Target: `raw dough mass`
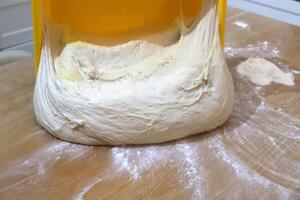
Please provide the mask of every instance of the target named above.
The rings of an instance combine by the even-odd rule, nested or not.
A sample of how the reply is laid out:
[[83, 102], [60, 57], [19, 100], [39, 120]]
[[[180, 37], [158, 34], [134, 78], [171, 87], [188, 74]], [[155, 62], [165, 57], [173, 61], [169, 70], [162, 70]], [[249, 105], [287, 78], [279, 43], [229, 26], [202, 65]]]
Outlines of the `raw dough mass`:
[[276, 65], [269, 61], [265, 59], [261, 58], [250, 58], [240, 64], [239, 65], [237, 69], [238, 73], [247, 77], [252, 82], [255, 84], [259, 85], [264, 86], [271, 84], [273, 82], [289, 86], [293, 86], [294, 84], [294, 76], [292, 72], [286, 72], [286, 73], [280, 70]]
[[219, 38], [217, 12], [215, 3], [208, 8], [201, 20], [190, 33], [183, 35], [177, 43], [167, 46], [162, 46], [144, 41], [132, 41], [128, 43], [112, 47], [98, 46], [82, 42], [77, 42], [66, 45], [53, 64], [50, 51], [44, 46], [34, 97], [34, 107], [38, 123], [56, 137], [72, 142], [97, 145], [114, 144], [112, 145], [131, 144], [158, 143], [172, 140], [214, 129], [224, 123], [231, 113], [233, 102], [233, 86], [232, 79], [226, 64]]

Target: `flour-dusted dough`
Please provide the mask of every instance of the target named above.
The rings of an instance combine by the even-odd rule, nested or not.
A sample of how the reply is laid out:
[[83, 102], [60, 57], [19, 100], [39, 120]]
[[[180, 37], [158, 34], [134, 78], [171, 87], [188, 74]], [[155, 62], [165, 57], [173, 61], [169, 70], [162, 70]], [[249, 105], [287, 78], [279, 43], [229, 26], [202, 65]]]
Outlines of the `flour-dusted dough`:
[[264, 86], [271, 84], [273, 82], [289, 86], [293, 86], [294, 84], [294, 76], [292, 72], [284, 72], [279, 69], [276, 65], [269, 61], [265, 59], [261, 58], [250, 58], [245, 61], [239, 64], [237, 70], [241, 75], [245, 76], [250, 79], [249, 80], [255, 84], [259, 85]]
[[122, 45], [111, 47], [98, 46], [81, 42], [68, 44], [53, 64], [49, 49], [44, 48], [34, 96], [34, 107], [38, 123], [55, 136], [68, 141], [86, 144], [111, 144], [115, 145], [130, 144], [159, 143], [214, 129], [226, 121], [231, 112], [233, 104], [233, 83], [225, 61], [219, 39], [216, 5], [213, 5], [206, 13], [198, 25], [189, 33], [181, 37], [177, 43], [166, 47], [144, 41], [133, 41]]

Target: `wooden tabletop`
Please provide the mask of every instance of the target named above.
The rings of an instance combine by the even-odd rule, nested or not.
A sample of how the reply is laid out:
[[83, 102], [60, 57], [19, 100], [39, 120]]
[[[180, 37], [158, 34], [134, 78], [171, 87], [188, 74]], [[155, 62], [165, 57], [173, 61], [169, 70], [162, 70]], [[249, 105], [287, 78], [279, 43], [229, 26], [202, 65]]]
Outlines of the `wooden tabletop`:
[[236, 94], [234, 111], [226, 124], [217, 130], [173, 142], [160, 145], [121, 147], [93, 147], [67, 143], [54, 138], [38, 126], [35, 120], [32, 104], [32, 97], [35, 79], [32, 58], [0, 67], [0, 199], [110, 199], [228, 199], [300, 199], [300, 75], [296, 75], [296, 85], [292, 87], [275, 84], [264, 87], [254, 85], [236, 73], [236, 66], [249, 57], [263, 57], [272, 61], [285, 71], [300, 69], [300, 28], [260, 16], [229, 8], [227, 23], [227, 30], [225, 50], [228, 64], [234, 78]]

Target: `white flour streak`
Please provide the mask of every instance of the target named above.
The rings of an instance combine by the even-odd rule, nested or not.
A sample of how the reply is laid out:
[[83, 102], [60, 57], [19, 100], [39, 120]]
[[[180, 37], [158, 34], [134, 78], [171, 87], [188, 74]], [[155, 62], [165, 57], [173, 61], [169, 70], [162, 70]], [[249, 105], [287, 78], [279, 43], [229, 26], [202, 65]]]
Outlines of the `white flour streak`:
[[44, 150], [36, 152], [33, 156], [31, 155], [29, 159], [27, 159], [23, 162], [21, 164], [22, 167], [32, 168], [36, 168], [36, 175], [39, 176], [43, 176], [49, 167], [51, 167], [52, 163], [53, 165], [56, 159], [57, 161], [57, 157], [59, 157], [64, 153], [64, 149], [70, 145], [72, 145], [66, 142], [55, 142], [57, 143], [47, 146], [49, 147], [44, 149]]
[[68, 155], [73, 159], [85, 153], [90, 147], [83, 146], [60, 141], [57, 141], [53, 143], [43, 147], [21, 159], [13, 161], [14, 163], [11, 164], [9, 168], [0, 171], [0, 179], [9, 179], [15, 177], [19, 177], [17, 176], [21, 175], [26, 177], [6, 187], [1, 189], [1, 193], [5, 191], [22, 184], [27, 181], [36, 177], [42, 176], [52, 167], [54, 163], [61, 159], [62, 155]]
[[209, 148], [213, 150], [216, 156], [219, 160], [222, 160], [228, 165], [232, 168], [236, 175], [238, 175], [241, 179], [249, 181], [254, 181], [258, 183], [264, 187], [267, 187], [270, 183], [270, 181], [266, 179], [260, 177], [256, 174], [252, 172], [249, 171], [251, 170], [228, 150], [226, 148], [220, 139], [215, 139], [210, 141], [209, 140], [208, 146], [209, 144]]
[[179, 175], [183, 176], [186, 186], [189, 189], [193, 191], [192, 199], [197, 200], [204, 199], [203, 188], [203, 182], [205, 178], [205, 173], [203, 167], [200, 162], [201, 158], [197, 155], [197, 151], [196, 150], [192, 145], [193, 144], [176, 144], [176, 149], [182, 157], [183, 163], [182, 167], [180, 170], [183, 172]]
[[[277, 112], [266, 106], [264, 111], [260, 107], [259, 111], [263, 111], [262, 113], [255, 113], [251, 119], [246, 123], [250, 123], [244, 128], [246, 129], [239, 128], [238, 133], [247, 137], [249, 137], [249, 141], [244, 148], [250, 149], [254, 149], [256, 154], [255, 159], [253, 156], [252, 162], [259, 166], [266, 172], [273, 177], [291, 185], [296, 188], [299, 187], [300, 183], [299, 179], [297, 177], [297, 172], [299, 168], [299, 162], [293, 160], [288, 156], [289, 152], [293, 152], [294, 150], [291, 146], [299, 141], [299, 133], [300, 129], [293, 126], [291, 122], [295, 118], [291, 116], [285, 116], [288, 114]], [[259, 140], [263, 141], [266, 146], [264, 150], [264, 156], [260, 155], [262, 153], [257, 149], [255, 147], [256, 145], [252, 138], [259, 138]], [[233, 136], [230, 138], [236, 137], [238, 142], [240, 137], [237, 135]], [[284, 140], [290, 140], [289, 144], [285, 144]], [[269, 153], [266, 155], [265, 153]]]
[[129, 148], [124, 148], [116, 147], [112, 149], [111, 154], [112, 152], [113, 161], [116, 167], [117, 168], [122, 171], [126, 171], [129, 174], [132, 181], [138, 181], [141, 175], [144, 171], [149, 169], [154, 170], [154, 168], [158, 166], [161, 167], [164, 163], [168, 161], [169, 153], [169, 152], [162, 148], [154, 147]]
[[172, 162], [173, 157], [183, 165], [179, 165], [179, 173], [178, 175], [182, 178], [187, 189], [192, 190], [193, 194], [193, 199], [203, 199], [203, 180], [205, 177], [204, 170], [200, 162], [199, 156], [195, 148], [192, 144], [181, 144], [176, 144], [175, 146], [177, 154], [171, 154], [167, 147], [163, 148], [154, 147], [136, 148], [122, 148], [116, 147], [112, 149], [112, 153], [113, 161], [115, 165], [118, 170], [127, 172], [133, 182], [138, 181], [144, 172], [149, 170], [154, 171], [158, 167], [162, 167], [168, 162]]
[[81, 200], [85, 199], [83, 198], [86, 193], [92, 189], [92, 188], [103, 180], [101, 177], [98, 177], [94, 179], [87, 184], [87, 186], [83, 187], [83, 188], [79, 193], [79, 194], [74, 197], [73, 196], [73, 200]]
[[[283, 112], [277, 111], [268, 106], [264, 104], [260, 104], [257, 108], [256, 111], [251, 117], [248, 121], [249, 124], [250, 122], [252, 127], [256, 127], [258, 124], [268, 130], [269, 134], [274, 135], [279, 135], [286, 138], [298, 140], [300, 139], [300, 127], [295, 126], [295, 124], [300, 124], [300, 120], [297, 118]], [[260, 122], [259, 124], [257, 123]]]
[[130, 176], [134, 181], [138, 179], [140, 175], [142, 168], [138, 169], [137, 163], [136, 163], [133, 161], [131, 161], [130, 150], [125, 149], [113, 148], [112, 150], [114, 162], [119, 168], [120, 170], [124, 170], [128, 172], [130, 175]]
[[[300, 182], [297, 173], [299, 166], [299, 162], [298, 162], [289, 156], [290, 152], [295, 152], [296, 148], [292, 146], [299, 141], [300, 128], [294, 125], [299, 123], [299, 119], [288, 114], [274, 110], [269, 106], [263, 102], [255, 108], [257, 109], [248, 119], [245, 113], [234, 113], [232, 117], [245, 121], [238, 127], [233, 130], [225, 131], [226, 140], [230, 141], [235, 147], [235, 152], [240, 152], [248, 156], [248, 161], [257, 166], [269, 177], [271, 182], [277, 182], [284, 183], [286, 187], [288, 185], [293, 188], [299, 188]], [[265, 144], [261, 149], [261, 144]]]
[[[255, 183], [258, 184], [265, 189], [270, 189], [270, 187], [275, 187], [276, 191], [281, 195], [285, 197], [289, 196], [289, 190], [273, 182], [262, 176], [255, 171], [249, 168], [246, 164], [233, 154], [230, 150], [226, 148], [220, 138], [213, 138], [215, 139], [209, 141], [209, 148], [212, 149], [216, 156], [218, 160], [222, 161], [233, 170], [237, 177], [251, 184]], [[258, 189], [256, 192], [259, 193]]]
[[243, 29], [248, 28], [249, 28], [249, 24], [243, 21], [235, 21], [233, 24], [241, 28], [245, 28]]
[[280, 51], [276, 45], [271, 44], [267, 41], [259, 41], [254, 44], [248, 44], [247, 46], [243, 47], [236, 47], [226, 46], [224, 49], [224, 51], [226, 55], [226, 57], [246, 57], [244, 58], [253, 57], [260, 57], [269, 58], [280, 57]]
[[[31, 154], [27, 155], [26, 157], [19, 160], [14, 160], [13, 169], [13, 171], [11, 167], [9, 169], [5, 169], [0, 172], [0, 179], [13, 175], [13, 174], [9, 173], [10, 172], [14, 173], [14, 174], [20, 172], [24, 172], [25, 168], [31, 169], [33, 168], [37, 168], [37, 175], [43, 175], [43, 172], [47, 169], [42, 169], [45, 165], [49, 163], [49, 160], [62, 154], [63, 152], [62, 150], [70, 144], [66, 142], [54, 142], [56, 143], [45, 146], [41, 149], [39, 149]], [[48, 164], [47, 167], [49, 167]]]

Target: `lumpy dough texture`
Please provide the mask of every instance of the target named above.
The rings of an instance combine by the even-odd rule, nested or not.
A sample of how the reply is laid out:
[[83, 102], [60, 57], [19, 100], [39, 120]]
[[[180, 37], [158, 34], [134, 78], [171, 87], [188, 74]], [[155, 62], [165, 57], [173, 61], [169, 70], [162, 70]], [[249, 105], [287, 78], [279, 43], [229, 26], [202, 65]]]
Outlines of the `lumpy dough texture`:
[[61, 54], [52, 62], [47, 62], [52, 57], [48, 50], [44, 48], [34, 96], [34, 107], [38, 123], [56, 137], [72, 142], [96, 145], [110, 144], [114, 145], [156, 143], [165, 142], [214, 129], [224, 123], [231, 113], [233, 102], [233, 83], [225, 61], [219, 39], [217, 13], [216, 5], [212, 5], [191, 32], [182, 36], [177, 43], [167, 46], [163, 46], [144, 41], [135, 41], [111, 47], [99, 46], [81, 42], [77, 42], [66, 45]]

